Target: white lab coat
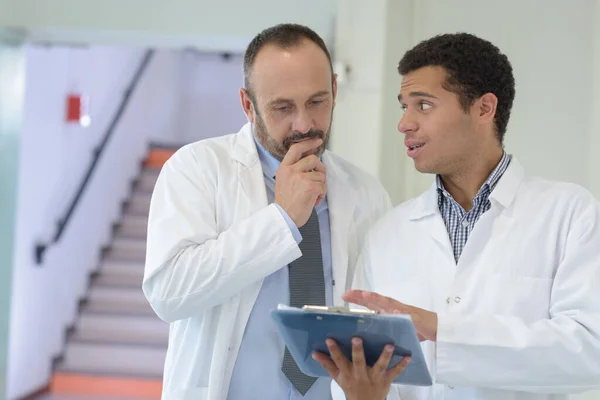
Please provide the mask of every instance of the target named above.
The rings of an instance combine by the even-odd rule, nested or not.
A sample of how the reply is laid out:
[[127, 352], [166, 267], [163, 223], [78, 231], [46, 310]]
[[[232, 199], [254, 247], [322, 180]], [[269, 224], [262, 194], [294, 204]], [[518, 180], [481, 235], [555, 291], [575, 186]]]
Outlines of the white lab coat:
[[[285, 220], [275, 205], [268, 203], [263, 173], [250, 125], [246, 124], [239, 133], [197, 142], [182, 148], [163, 167], [153, 193], [149, 218], [147, 252], [143, 289], [148, 300], [159, 317], [170, 323], [169, 347], [165, 367], [163, 400], [225, 400], [232, 372], [248, 318], [259, 293], [263, 279], [302, 255]], [[374, 222], [392, 207], [388, 195], [374, 178], [326, 150], [322, 160], [327, 168], [328, 200], [330, 219], [335, 305], [343, 305], [341, 297], [350, 285], [365, 233]]]
[[491, 208], [477, 221], [457, 265], [454, 259], [448, 233], [439, 211], [435, 184], [424, 194], [395, 208], [369, 232], [353, 286], [374, 291], [405, 303], [439, 313], [437, 341], [421, 343], [435, 383], [432, 387], [393, 386], [388, 398], [406, 400], [555, 400], [568, 398], [568, 394], [600, 387], [600, 206], [590, 193], [576, 185], [528, 178], [515, 158], [490, 196]]

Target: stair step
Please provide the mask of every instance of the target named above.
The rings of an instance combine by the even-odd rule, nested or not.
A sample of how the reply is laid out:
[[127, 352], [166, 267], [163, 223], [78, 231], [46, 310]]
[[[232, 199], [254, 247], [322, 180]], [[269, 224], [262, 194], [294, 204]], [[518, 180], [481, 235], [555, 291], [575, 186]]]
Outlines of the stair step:
[[133, 314], [138, 315], [156, 315], [145, 297], [141, 287], [124, 287], [110, 286], [92, 285], [89, 291], [86, 305], [84, 306], [84, 310], [93, 312], [102, 313], [124, 314], [129, 315]]
[[143, 263], [128, 263], [108, 262], [104, 262], [101, 266], [99, 273], [94, 280], [94, 285], [105, 286], [131, 286], [142, 287], [144, 272], [144, 267]]
[[105, 260], [110, 261], [126, 261], [144, 263], [145, 261], [145, 254], [137, 252], [120, 252], [116, 251], [108, 250], [105, 256]]
[[162, 379], [141, 379], [96, 375], [56, 372], [53, 375], [50, 387], [51, 393], [46, 397], [42, 397], [38, 400], [49, 400], [53, 399], [70, 400], [98, 400], [110, 398], [112, 400], [158, 400], [161, 398], [162, 386]]
[[120, 249], [145, 251], [146, 247], [146, 240], [142, 238], [134, 238], [118, 237], [113, 240], [111, 247]]
[[64, 357], [58, 365], [57, 371], [100, 374], [104, 374], [112, 376], [118, 375], [157, 378], [162, 377], [167, 348], [152, 346], [135, 346], [119, 344], [96, 342], [86, 342], [70, 341], [67, 345]]
[[[103, 389], [97, 390], [92, 388], [93, 386], [104, 387], [107, 378], [103, 378], [96, 383], [90, 383], [86, 378], [85, 383], [76, 385], [75, 392], [68, 388], [65, 393], [64, 389], [53, 390], [33, 399], [38, 400], [124, 400], [160, 400], [160, 395], [152, 397], [147, 397], [142, 391], [147, 389], [140, 389], [140, 385], [135, 385], [133, 390], [130, 391], [129, 395], [118, 389], [114, 388], [110, 391]], [[160, 380], [156, 380], [157, 384], [156, 389], [151, 389], [160, 393], [162, 385]], [[121, 380], [116, 384], [122, 385]], [[88, 378], [85, 374], [81, 376]]]
[[143, 282], [143, 271], [141, 274], [133, 275], [128, 275], [106, 274], [102, 273], [95, 278], [94, 284], [101, 286], [128, 287], [141, 287]]
[[143, 274], [144, 268], [144, 262], [128, 261], [117, 261], [105, 260], [101, 263], [99, 273], [104, 274], [125, 275], [127, 276]]
[[154, 188], [159, 175], [160, 169], [156, 168], [144, 168], [140, 176], [136, 186], [136, 190], [141, 190], [151, 192]]
[[144, 262], [118, 261], [104, 260], [101, 264], [97, 276], [94, 281], [95, 284], [106, 286], [117, 285], [141, 285], [144, 274]]
[[159, 145], [159, 147], [152, 148], [148, 153], [147, 157], [144, 163], [145, 166], [153, 168], [162, 168], [167, 161], [182, 145], [176, 145], [168, 144], [167, 146]]
[[127, 343], [135, 345], [147, 345], [166, 348], [168, 344], [169, 325], [156, 316], [146, 315], [135, 316], [100, 313], [93, 313], [88, 311], [81, 314], [76, 329], [71, 338], [77, 342], [96, 341], [108, 341], [118, 343]]
[[147, 215], [149, 212], [150, 205], [152, 194], [151, 196], [151, 192], [143, 191], [135, 190], [129, 200], [126, 209], [127, 212], [136, 214], [141, 215]]
[[110, 260], [137, 261], [144, 262], [146, 250], [146, 239], [132, 238], [116, 237], [107, 252], [106, 257]]
[[124, 237], [145, 238], [147, 235], [148, 217], [146, 216], [131, 214], [125, 214], [122, 218], [117, 229], [116, 234], [120, 237]]
[[137, 251], [117, 251], [110, 249], [105, 253], [104, 259], [107, 261], [125, 261], [130, 262], [145, 263], [145, 253]]

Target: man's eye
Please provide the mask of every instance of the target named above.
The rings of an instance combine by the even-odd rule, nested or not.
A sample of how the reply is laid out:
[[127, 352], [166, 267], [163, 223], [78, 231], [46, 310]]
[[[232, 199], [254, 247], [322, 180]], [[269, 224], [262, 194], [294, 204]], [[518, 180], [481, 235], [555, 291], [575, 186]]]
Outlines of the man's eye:
[[430, 109], [431, 107], [431, 105], [427, 103], [421, 102], [423, 103], [420, 103], [421, 110], [425, 111], [426, 110]]

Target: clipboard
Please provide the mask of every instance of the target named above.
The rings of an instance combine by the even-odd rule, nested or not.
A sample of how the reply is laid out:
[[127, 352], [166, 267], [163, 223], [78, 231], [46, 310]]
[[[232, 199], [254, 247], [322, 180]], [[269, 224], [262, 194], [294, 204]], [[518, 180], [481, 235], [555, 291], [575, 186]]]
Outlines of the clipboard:
[[410, 316], [396, 314], [392, 315], [380, 314], [370, 310], [359, 310], [336, 307], [306, 306], [302, 309], [283, 305], [279, 305], [277, 309], [271, 310], [271, 315], [285, 344], [302, 372], [313, 377], [331, 377], [328, 373], [311, 355], [315, 351], [330, 355], [325, 340], [330, 338], [335, 340], [343, 353], [350, 361], [352, 352], [351, 338], [356, 337], [362, 338], [367, 366], [373, 366], [387, 344], [393, 344], [395, 348], [389, 367], [394, 366], [406, 356], [411, 356], [411, 361], [403, 373], [396, 377], [393, 383], [416, 386], [432, 386], [432, 379], [425, 360], [418, 337]]

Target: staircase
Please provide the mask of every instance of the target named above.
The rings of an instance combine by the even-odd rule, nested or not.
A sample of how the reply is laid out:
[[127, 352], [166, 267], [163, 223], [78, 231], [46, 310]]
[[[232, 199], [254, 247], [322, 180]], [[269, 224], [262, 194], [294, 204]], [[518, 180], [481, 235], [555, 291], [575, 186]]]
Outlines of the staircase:
[[83, 398], [104, 397], [160, 399], [162, 384], [162, 376], [168, 340], [168, 325], [156, 316], [145, 298], [141, 288], [144, 270], [147, 222], [151, 195], [161, 166], [174, 151], [155, 149], [150, 152], [143, 170], [125, 207], [123, 216], [116, 229], [112, 243], [105, 251], [97, 273], [92, 277], [89, 292], [81, 307], [78, 321], [68, 336], [65, 352], [56, 364], [49, 391], [54, 395], [73, 395]]

